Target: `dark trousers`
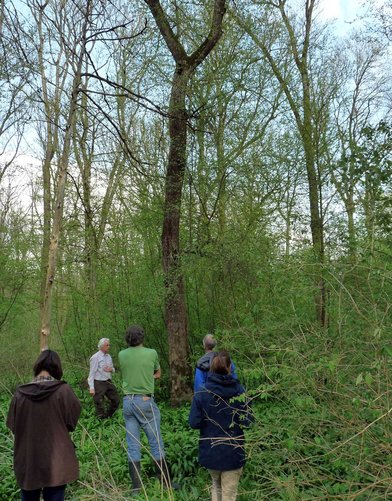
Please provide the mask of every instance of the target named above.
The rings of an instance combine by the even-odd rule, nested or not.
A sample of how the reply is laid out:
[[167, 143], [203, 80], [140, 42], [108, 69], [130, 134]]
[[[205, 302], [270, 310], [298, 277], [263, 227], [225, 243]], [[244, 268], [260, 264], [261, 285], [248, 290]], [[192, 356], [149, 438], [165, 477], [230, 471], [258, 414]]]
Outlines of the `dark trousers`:
[[100, 418], [104, 418], [111, 417], [119, 406], [120, 399], [115, 386], [110, 380], [104, 381], [94, 380], [94, 388], [95, 392], [94, 396], [94, 400], [96, 411], [97, 416]]
[[42, 491], [44, 501], [64, 501], [65, 497], [65, 489], [66, 485], [60, 485], [62, 486], [50, 487], [45, 487], [41, 489], [31, 490], [21, 490], [21, 497], [22, 501], [39, 501], [41, 493]]

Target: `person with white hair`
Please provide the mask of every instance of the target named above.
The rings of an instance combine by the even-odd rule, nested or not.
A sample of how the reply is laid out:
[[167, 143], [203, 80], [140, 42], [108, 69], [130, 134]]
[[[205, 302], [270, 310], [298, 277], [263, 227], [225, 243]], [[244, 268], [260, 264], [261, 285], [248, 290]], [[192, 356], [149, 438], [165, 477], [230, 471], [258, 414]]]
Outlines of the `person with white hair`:
[[117, 390], [111, 379], [112, 375], [115, 371], [112, 359], [108, 352], [110, 348], [110, 340], [107, 338], [101, 338], [98, 343], [98, 347], [99, 351], [90, 358], [90, 370], [88, 378], [89, 392], [93, 396], [97, 417], [100, 419], [110, 418], [119, 406], [120, 400]]
[[[209, 333], [203, 339], [203, 346], [206, 353], [197, 361], [194, 376], [194, 393], [198, 392], [205, 387], [210, 369], [211, 363], [216, 354], [215, 349], [217, 345], [217, 342], [213, 335]], [[231, 374], [234, 379], [238, 380], [235, 364], [231, 361]]]

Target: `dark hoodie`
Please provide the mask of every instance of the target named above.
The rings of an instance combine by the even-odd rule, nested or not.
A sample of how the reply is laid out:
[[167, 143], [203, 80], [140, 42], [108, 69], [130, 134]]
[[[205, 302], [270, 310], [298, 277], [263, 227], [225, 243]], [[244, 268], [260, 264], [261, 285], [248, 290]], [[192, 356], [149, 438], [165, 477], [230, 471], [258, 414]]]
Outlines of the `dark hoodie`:
[[214, 373], [209, 373], [205, 388], [194, 395], [189, 418], [189, 423], [192, 428], [200, 429], [199, 452], [199, 461], [201, 465], [209, 469], [221, 471], [228, 471], [240, 468], [245, 464], [244, 437], [242, 428], [250, 424], [252, 417], [249, 405], [241, 399], [235, 399], [244, 392], [244, 387], [231, 375], [221, 375]]
[[7, 419], [7, 425], [15, 435], [14, 446], [14, 471], [19, 486], [25, 490], [32, 490], [44, 487], [52, 487], [66, 484], [78, 478], [78, 463], [75, 453], [75, 449], [68, 432], [74, 430], [80, 415], [81, 405], [78, 399], [69, 385], [62, 381], [53, 380], [28, 383], [18, 387], [11, 402]]

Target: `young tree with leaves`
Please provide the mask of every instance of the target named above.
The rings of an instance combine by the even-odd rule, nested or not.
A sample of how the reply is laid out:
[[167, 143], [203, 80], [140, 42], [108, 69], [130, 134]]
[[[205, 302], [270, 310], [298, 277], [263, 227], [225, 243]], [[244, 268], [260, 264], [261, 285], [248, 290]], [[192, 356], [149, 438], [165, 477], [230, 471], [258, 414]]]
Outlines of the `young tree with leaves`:
[[[286, 0], [277, 0], [277, 2], [262, 2], [250, 6], [250, 12], [245, 9], [243, 11], [231, 10], [231, 14], [260, 50], [270, 66], [274, 75], [281, 87], [295, 120], [303, 150], [308, 183], [308, 194], [310, 213], [310, 225], [314, 258], [314, 274], [316, 317], [321, 326], [327, 326], [327, 293], [323, 270], [325, 262], [324, 227], [321, 193], [321, 181], [318, 165], [317, 118], [320, 110], [315, 109], [316, 101], [314, 93], [315, 88], [313, 80], [311, 65], [312, 42], [314, 42], [313, 25], [315, 10], [318, 0], [306, 0], [301, 20], [295, 15]], [[260, 31], [259, 21], [268, 23], [266, 31]], [[260, 20], [251, 14], [255, 10], [260, 16]]]

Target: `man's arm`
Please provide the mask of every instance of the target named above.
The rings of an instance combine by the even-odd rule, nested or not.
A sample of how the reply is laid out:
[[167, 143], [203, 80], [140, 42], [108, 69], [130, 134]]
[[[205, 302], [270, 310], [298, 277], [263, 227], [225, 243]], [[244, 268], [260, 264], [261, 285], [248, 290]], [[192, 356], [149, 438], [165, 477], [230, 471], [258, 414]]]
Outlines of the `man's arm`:
[[94, 382], [95, 374], [96, 374], [98, 367], [98, 360], [96, 356], [92, 356], [90, 360], [90, 370], [88, 378], [89, 391], [91, 395], [95, 395]]
[[102, 369], [106, 372], [114, 373], [115, 371], [115, 370], [112, 359], [110, 355], [108, 355], [108, 357], [109, 365], [106, 366]]
[[233, 361], [231, 364], [231, 375], [232, 375], [234, 379], [238, 380], [238, 376], [236, 372], [236, 367]]
[[203, 371], [200, 369], [196, 367], [194, 377], [194, 393], [201, 390], [205, 385], [207, 378], [208, 371]]
[[154, 360], [153, 364], [154, 364], [153, 378], [155, 379], [159, 379], [161, 376], [161, 369], [159, 361], [157, 352], [154, 349]]

